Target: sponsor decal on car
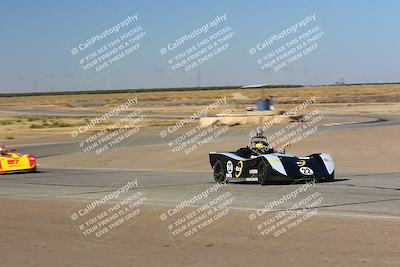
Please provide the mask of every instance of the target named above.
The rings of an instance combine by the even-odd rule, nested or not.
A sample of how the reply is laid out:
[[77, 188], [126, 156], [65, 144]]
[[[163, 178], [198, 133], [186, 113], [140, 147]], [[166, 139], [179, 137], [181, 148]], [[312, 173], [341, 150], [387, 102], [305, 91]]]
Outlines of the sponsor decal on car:
[[233, 165], [232, 161], [229, 160], [226, 165], [227, 172], [228, 174], [232, 174], [233, 170]]
[[250, 171], [249, 169], [249, 174], [258, 174], [258, 170], [256, 169], [251, 169]]
[[305, 160], [301, 160], [297, 162], [298, 167], [303, 167], [305, 164], [306, 163]]

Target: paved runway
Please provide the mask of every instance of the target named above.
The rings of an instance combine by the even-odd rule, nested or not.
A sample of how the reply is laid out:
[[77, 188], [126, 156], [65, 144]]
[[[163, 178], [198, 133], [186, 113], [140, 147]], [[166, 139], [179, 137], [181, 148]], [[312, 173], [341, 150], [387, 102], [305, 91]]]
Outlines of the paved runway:
[[[37, 198], [67, 200], [92, 199], [98, 199], [106, 194], [115, 190], [121, 180], [130, 178], [138, 180], [140, 187], [134, 190], [140, 190], [147, 194], [148, 202], [168, 206], [174, 206], [186, 199], [201, 192], [214, 185], [211, 170], [202, 172], [174, 171], [160, 171], [150, 170], [146, 171], [111, 169], [40, 169], [39, 173], [15, 174], [0, 176], [0, 196], [10, 198]], [[341, 215], [362, 216], [400, 219], [400, 172], [386, 173], [365, 173], [349, 174], [337, 172], [337, 181], [330, 183], [320, 183], [315, 187], [325, 200], [319, 207], [320, 212], [335, 215]], [[229, 184], [224, 190], [229, 191], [235, 198], [233, 207], [243, 210], [252, 210], [261, 208], [269, 202], [278, 198], [284, 194], [296, 189], [299, 185], [292, 185], [276, 184], [265, 186], [261, 186], [257, 184]], [[73, 142], [61, 143], [19, 146], [19, 150], [27, 150], [40, 157], [49, 157], [53, 155], [76, 153], [77, 149]], [[349, 127], [383, 127], [399, 123], [398, 117], [392, 116], [379, 116], [377, 123], [329, 127], [323, 127], [320, 131], [330, 131], [336, 128]], [[129, 146], [141, 145], [149, 143], [154, 144], [154, 136], [132, 142]], [[238, 137], [246, 133], [237, 132]], [[202, 205], [201, 200], [195, 205]]]
[[[38, 173], [20, 174], [14, 174], [0, 177], [0, 196], [11, 198], [29, 198], [68, 200], [98, 199], [115, 190], [128, 179], [138, 179], [139, 187], [134, 189], [145, 193], [148, 197], [148, 203], [173, 206], [213, 186], [211, 173], [205, 172], [177, 172], [155, 171], [136, 171], [101, 169], [45, 169]], [[400, 219], [400, 173], [382, 173], [376, 174], [340, 175], [334, 183], [319, 183], [314, 190], [319, 192], [326, 200], [318, 207], [321, 213], [336, 215], [345, 215], [389, 218], [390, 217]], [[236, 198], [232, 207], [243, 210], [252, 210], [261, 208], [269, 202], [297, 188], [303, 184], [275, 184], [263, 186], [253, 183], [239, 184], [229, 183], [224, 190], [230, 192]], [[201, 201], [195, 205], [202, 205]]]

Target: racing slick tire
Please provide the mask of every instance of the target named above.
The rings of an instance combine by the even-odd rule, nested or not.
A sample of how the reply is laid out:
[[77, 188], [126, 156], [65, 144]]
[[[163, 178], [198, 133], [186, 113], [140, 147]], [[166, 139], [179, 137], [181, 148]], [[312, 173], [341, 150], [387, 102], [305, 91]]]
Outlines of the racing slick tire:
[[219, 160], [217, 160], [214, 165], [213, 167], [213, 171], [214, 177], [215, 182], [220, 183], [225, 182], [225, 175], [223, 165], [221, 161]]
[[331, 174], [324, 180], [327, 182], [333, 182], [334, 180], [335, 175], [335, 171], [333, 171], [332, 174]]
[[265, 162], [262, 160], [261, 160], [258, 165], [258, 180], [261, 185], [266, 185], [270, 182], [269, 179], [269, 175], [270, 175], [272, 170], [270, 165]]

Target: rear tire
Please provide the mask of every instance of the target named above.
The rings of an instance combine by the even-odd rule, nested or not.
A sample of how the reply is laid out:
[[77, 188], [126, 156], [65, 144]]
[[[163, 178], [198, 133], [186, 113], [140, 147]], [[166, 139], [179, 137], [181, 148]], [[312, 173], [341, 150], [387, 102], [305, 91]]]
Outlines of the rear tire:
[[258, 165], [258, 180], [261, 185], [266, 185], [270, 182], [269, 180], [269, 176], [271, 173], [271, 169], [270, 165], [262, 160], [261, 160]]
[[214, 165], [213, 168], [214, 178], [215, 182], [220, 183], [226, 182], [225, 181], [225, 174], [223, 166], [220, 160], [217, 160]]

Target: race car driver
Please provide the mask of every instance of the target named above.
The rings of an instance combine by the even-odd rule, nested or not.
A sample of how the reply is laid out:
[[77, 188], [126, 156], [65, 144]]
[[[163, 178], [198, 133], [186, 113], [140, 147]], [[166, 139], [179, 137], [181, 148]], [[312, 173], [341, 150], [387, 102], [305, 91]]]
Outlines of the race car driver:
[[3, 144], [0, 144], [0, 156], [3, 156], [11, 154], [9, 152]]
[[259, 155], [272, 153], [276, 152], [274, 150], [268, 143], [264, 142], [257, 142], [252, 150], [252, 151], [255, 155]]

